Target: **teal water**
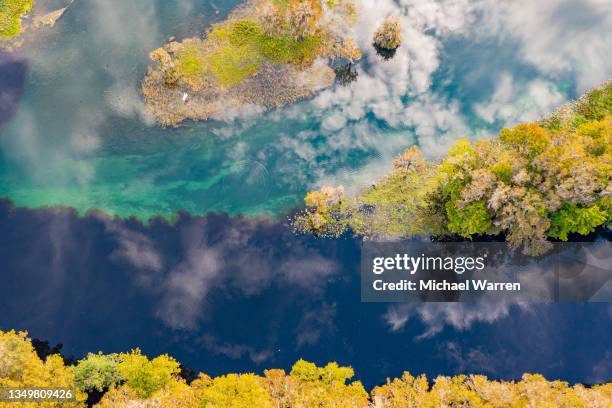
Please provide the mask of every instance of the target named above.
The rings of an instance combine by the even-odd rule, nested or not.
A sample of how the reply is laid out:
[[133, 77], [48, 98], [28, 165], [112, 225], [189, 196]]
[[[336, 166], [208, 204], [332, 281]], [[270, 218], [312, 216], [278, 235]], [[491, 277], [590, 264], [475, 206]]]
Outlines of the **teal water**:
[[[468, 49], [456, 46], [467, 41], [457, 36], [440, 39], [440, 67], [433, 71], [431, 87], [415, 97], [413, 90], [388, 82], [389, 90], [381, 96], [364, 95], [378, 85], [358, 85], [348, 98], [337, 88], [318, 98], [272, 112], [257, 111], [218, 121], [188, 123], [177, 129], [161, 129], [144, 116], [138, 88], [148, 63], [147, 54], [174, 34], [180, 38], [196, 35], [212, 22], [222, 19], [238, 2], [116, 0], [75, 1], [54, 28], [45, 30], [38, 41], [20, 52], [28, 68], [16, 114], [0, 130], [0, 196], [10, 198], [18, 206], [70, 206], [82, 213], [95, 208], [117, 216], [145, 219], [156, 214], [170, 217], [179, 210], [201, 215], [214, 210], [237, 214], [277, 216], [300, 204], [305, 191], [322, 183], [342, 183], [353, 190], [369, 183], [388, 170], [391, 157], [415, 142], [422, 144], [429, 156], [441, 155], [452, 140], [462, 137], [486, 137], [501, 128], [500, 120], [485, 122], [474, 113], [474, 105], [494, 97], [500, 74], [509, 69], [515, 78], [538, 79], [539, 72], [525, 63], [489, 60], [490, 54], [513, 56], [516, 51], [511, 43], [490, 42]], [[558, 102], [572, 95], [572, 81], [558, 77], [547, 85]], [[360, 80], [379, 77], [382, 61], [367, 56], [361, 66]], [[508, 103], [516, 104], [521, 112], [541, 109], [519, 91]], [[412, 60], [396, 61], [393, 69], [400, 74], [413, 70]], [[475, 69], [487, 63], [490, 70]]]

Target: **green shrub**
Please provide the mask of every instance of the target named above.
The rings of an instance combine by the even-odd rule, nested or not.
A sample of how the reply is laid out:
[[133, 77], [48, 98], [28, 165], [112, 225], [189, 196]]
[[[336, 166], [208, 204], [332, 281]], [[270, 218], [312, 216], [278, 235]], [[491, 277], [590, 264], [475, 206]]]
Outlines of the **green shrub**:
[[196, 44], [190, 44], [182, 47], [179, 52], [176, 53], [176, 58], [175, 62], [179, 73], [182, 77], [192, 81], [198, 81], [206, 72], [206, 61]]
[[222, 47], [215, 53], [209, 57], [208, 61], [210, 69], [218, 83], [224, 86], [238, 84], [248, 77], [256, 74], [261, 66], [260, 60], [254, 51], [247, 47]]
[[247, 45], [254, 45], [262, 34], [262, 32], [255, 22], [248, 20], [240, 20], [231, 24], [227, 34], [228, 40], [232, 46], [241, 47]]
[[279, 37], [265, 36], [260, 36], [258, 43], [259, 51], [264, 58], [275, 63], [284, 63], [296, 65], [303, 65], [310, 64], [317, 57], [323, 42], [321, 36], [306, 36], [303, 40], [298, 40], [289, 35], [277, 36]]

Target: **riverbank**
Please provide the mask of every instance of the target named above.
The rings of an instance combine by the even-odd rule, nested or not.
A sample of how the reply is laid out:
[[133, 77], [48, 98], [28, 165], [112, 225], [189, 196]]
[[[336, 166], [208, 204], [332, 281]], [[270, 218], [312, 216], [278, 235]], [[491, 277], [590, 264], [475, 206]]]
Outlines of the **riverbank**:
[[312, 191], [305, 196], [306, 210], [292, 221], [296, 232], [337, 237], [349, 231], [367, 238], [393, 237], [406, 238], [431, 233], [435, 238], [456, 237], [470, 240], [479, 236], [502, 236], [515, 248], [519, 248], [527, 255], [541, 255], [551, 248], [550, 240], [567, 241], [571, 234], [588, 235], [601, 226], [609, 226], [612, 219], [612, 185], [610, 181], [612, 148], [612, 81], [608, 81], [589, 91], [576, 101], [562, 106], [539, 122], [518, 124], [511, 129], [503, 129], [496, 138], [471, 142], [467, 139], [457, 141], [449, 150], [448, 155], [440, 162], [427, 161], [417, 146], [410, 146], [392, 162], [394, 170], [354, 197], [345, 197], [343, 187], [323, 186], [319, 191]]

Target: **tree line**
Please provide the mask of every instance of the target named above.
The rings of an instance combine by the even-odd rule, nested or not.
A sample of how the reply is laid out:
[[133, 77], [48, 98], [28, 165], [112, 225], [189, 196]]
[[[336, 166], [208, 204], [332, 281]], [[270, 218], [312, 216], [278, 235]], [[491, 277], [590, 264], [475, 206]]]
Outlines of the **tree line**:
[[572, 386], [563, 381], [549, 381], [539, 374], [525, 374], [520, 381], [495, 381], [481, 375], [438, 376], [431, 382], [423, 375], [415, 377], [406, 371], [400, 378], [390, 379], [368, 392], [359, 381], [352, 381], [354, 370], [332, 362], [322, 367], [303, 360], [297, 361], [288, 373], [281, 369], [264, 370], [263, 376], [251, 373], [222, 375], [215, 377], [191, 372], [167, 354], [150, 359], [138, 349], [116, 354], [91, 353], [81, 360], [65, 359], [58, 353], [61, 347], [50, 348], [46, 342], [32, 342], [25, 332], [0, 332], [0, 387], [61, 387], [74, 389], [77, 393], [74, 401], [58, 403], [0, 403], [0, 407], [56, 407], [143, 408], [147, 407], [200, 408], [390, 408], [455, 407], [571, 407], [608, 408], [612, 400], [612, 383], [589, 387], [579, 384]]

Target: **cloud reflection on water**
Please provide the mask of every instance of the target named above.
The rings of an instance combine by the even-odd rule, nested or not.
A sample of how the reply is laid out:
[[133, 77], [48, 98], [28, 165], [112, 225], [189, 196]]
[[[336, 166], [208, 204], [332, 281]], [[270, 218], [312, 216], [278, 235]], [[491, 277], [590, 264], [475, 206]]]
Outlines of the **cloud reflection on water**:
[[79, 218], [72, 210], [11, 208], [5, 201], [0, 203], [0, 253], [2, 280], [0, 287], [0, 328], [28, 329], [33, 336], [64, 343], [66, 351], [78, 356], [92, 350], [119, 351], [138, 346], [151, 355], [168, 352], [195, 368], [211, 373], [260, 370], [264, 367], [287, 367], [301, 357], [322, 363], [332, 360], [351, 365], [369, 385], [407, 369], [414, 373], [449, 374], [461, 371], [479, 372], [505, 378], [517, 377], [526, 370], [575, 381], [610, 379], [610, 367], [603, 362], [611, 341], [609, 307], [605, 304], [550, 304], [518, 306], [509, 303], [485, 304], [369, 304], [360, 302], [359, 270], [360, 244], [352, 239], [326, 240], [294, 236], [285, 225], [260, 218], [229, 217], [220, 213], [196, 218], [183, 213], [172, 223], [156, 219], [146, 226], [135, 220], [114, 220], [98, 213]]
[[[0, 174], [0, 191], [25, 206], [58, 203], [80, 208], [104, 208], [108, 213], [145, 216], [181, 209], [201, 214], [213, 209], [239, 213], [279, 213], [298, 202], [306, 189], [323, 184], [344, 184], [350, 191], [369, 184], [389, 169], [391, 158], [408, 145], [418, 142], [429, 157], [441, 155], [457, 138], [490, 136], [502, 127], [538, 117], [558, 104], [607, 78], [612, 61], [606, 41], [612, 34], [612, 8], [603, 0], [554, 0], [543, 5], [528, 1], [512, 2], [489, 0], [441, 0], [430, 2], [411, 0], [361, 1], [361, 16], [353, 30], [365, 55], [357, 81], [346, 87], [333, 87], [300, 104], [265, 113], [255, 106], [227, 113], [226, 122], [190, 124], [178, 131], [163, 131], [155, 127], [144, 112], [138, 89], [148, 63], [147, 53], [173, 35], [182, 38], [200, 33], [210, 22], [222, 19], [239, 1], [195, 2], [93, 0], [73, 3], [58, 24], [39, 43], [23, 49], [29, 71], [20, 108], [0, 139], [6, 175]], [[230, 167], [234, 161], [261, 162], [275, 187], [268, 194], [243, 196], [238, 187], [221, 192], [218, 175], [225, 172], [240, 176], [240, 170]], [[398, 14], [402, 22], [404, 41], [393, 59], [382, 63], [371, 46], [372, 33], [383, 18]]]

